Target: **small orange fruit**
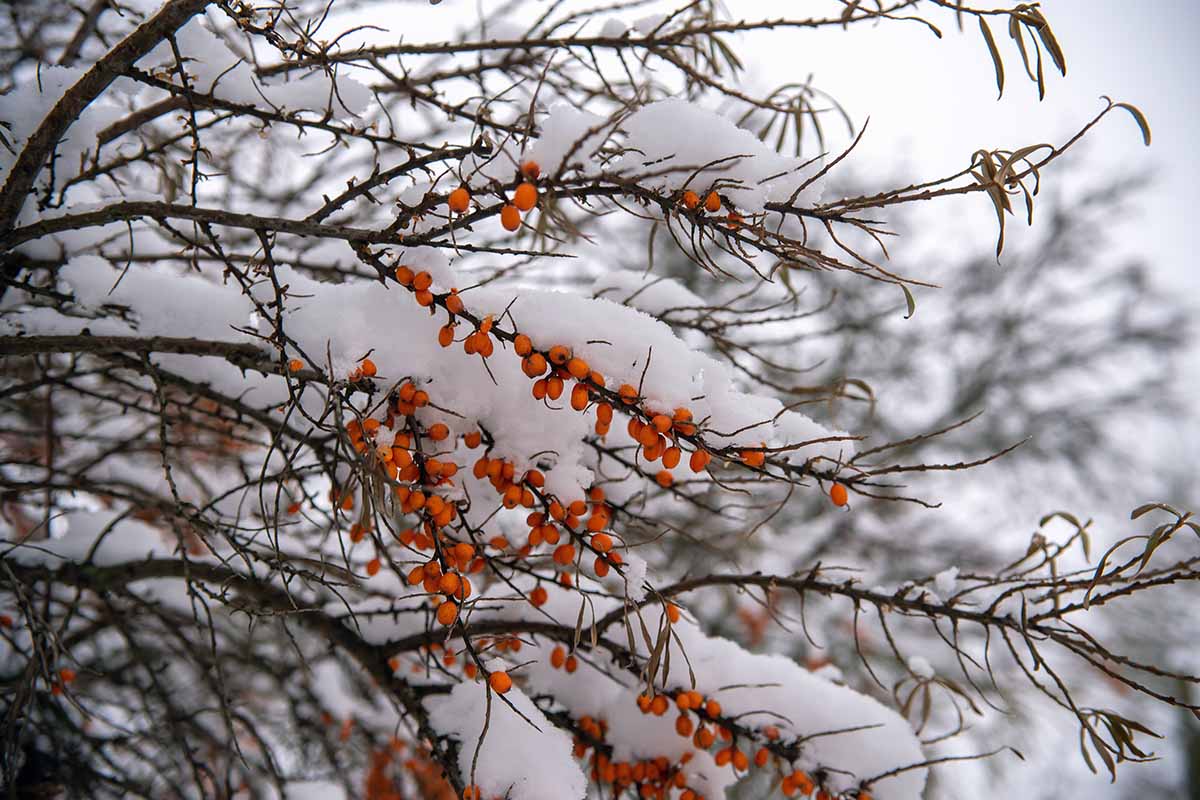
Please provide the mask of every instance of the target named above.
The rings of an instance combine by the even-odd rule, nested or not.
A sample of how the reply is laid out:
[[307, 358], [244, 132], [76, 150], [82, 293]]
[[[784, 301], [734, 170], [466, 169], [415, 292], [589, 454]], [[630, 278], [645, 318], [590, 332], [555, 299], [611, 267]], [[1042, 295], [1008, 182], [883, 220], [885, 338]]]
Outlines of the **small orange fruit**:
[[500, 216], [502, 226], [507, 230], [511, 232], [519, 229], [521, 224], [520, 212], [515, 205], [507, 204], [502, 207]]
[[513, 196], [513, 203], [520, 211], [525, 212], [529, 211], [537, 204], [538, 194], [536, 187], [532, 183], [526, 182], [519, 185], [516, 189]]
[[470, 200], [470, 194], [465, 187], [460, 187], [453, 190], [450, 194], [448, 200], [448, 204], [452, 212], [460, 214], [466, 213], [469, 208]]
[[511, 678], [504, 670], [491, 673], [488, 680], [492, 689], [498, 693], [503, 694], [507, 692], [511, 689], [513, 683]]
[[438, 622], [445, 626], [451, 625], [457, 616], [458, 612], [458, 608], [457, 604], [449, 600], [445, 600], [438, 608], [436, 614]]

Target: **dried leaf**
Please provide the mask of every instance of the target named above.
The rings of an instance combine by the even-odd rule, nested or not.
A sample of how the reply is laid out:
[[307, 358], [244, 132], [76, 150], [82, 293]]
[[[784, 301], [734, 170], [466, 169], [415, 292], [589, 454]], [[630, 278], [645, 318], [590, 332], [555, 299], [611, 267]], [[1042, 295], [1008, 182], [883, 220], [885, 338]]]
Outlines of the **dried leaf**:
[[998, 90], [998, 100], [1003, 94], [1005, 77], [1002, 59], [997, 47], [991, 31], [984, 17], [980, 15], [979, 20], [980, 30], [987, 46], [993, 62], [995, 71]]
[[1112, 106], [1124, 109], [1133, 117], [1139, 128], [1142, 134], [1143, 140], [1145, 146], [1150, 146], [1151, 142], [1151, 131], [1147, 120], [1143, 113], [1137, 107], [1127, 103], [1121, 102], [1117, 102]]

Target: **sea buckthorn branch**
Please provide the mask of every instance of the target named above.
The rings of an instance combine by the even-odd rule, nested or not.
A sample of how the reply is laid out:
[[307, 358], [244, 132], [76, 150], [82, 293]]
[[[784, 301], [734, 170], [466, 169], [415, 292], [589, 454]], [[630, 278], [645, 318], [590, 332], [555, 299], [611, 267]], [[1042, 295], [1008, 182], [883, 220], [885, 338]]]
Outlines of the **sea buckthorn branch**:
[[[752, 726], [723, 714], [721, 704], [714, 698], [706, 699], [692, 689], [639, 695], [636, 702], [643, 713], [662, 716], [674, 707], [680, 715], [676, 727], [678, 735], [691, 738], [695, 747], [707, 750], [719, 739], [728, 744], [717, 753], [717, 766], [729, 765], [742, 773], [749, 769], [751, 757], [737, 747], [737, 741], [744, 741], [757, 748], [753, 757], [754, 766], [761, 768], [773, 757], [790, 766], [803, 756], [805, 742], [817, 737], [851, 732], [856, 729], [838, 730], [804, 736], [789, 740], [782, 737], [778, 728], [771, 724]], [[616, 663], [640, 679], [645, 661], [622, 646], [601, 637], [593, 646], [585, 639], [577, 641], [575, 629], [555, 623], [526, 620], [490, 620], [471, 624], [471, 635], [501, 636], [526, 633], [547, 637], [582, 651], [598, 647], [610, 653]], [[402, 654], [435, 645], [438, 640], [432, 631], [387, 643], [387, 653]], [[803, 772], [788, 766], [782, 775], [805, 794], [811, 794], [814, 789], [800, 789], [807, 784], [814, 787], [824, 783], [824, 771], [820, 767], [813, 771], [814, 782]], [[587, 725], [582, 719], [565, 725], [573, 732], [580, 728], [587, 736], [579, 737], [600, 752], [612, 753], [597, 734], [600, 728]], [[573, 672], [569, 657], [560, 645], [551, 654], [552, 666]], [[571, 718], [562, 712], [549, 717], [558, 724]], [[583, 756], [577, 742], [576, 757]], [[696, 721], [692, 722], [688, 713], [695, 715]]]
[[[572, 407], [582, 412], [596, 398], [601, 399], [596, 412], [607, 415], [617, 410], [631, 417], [630, 431], [644, 447], [664, 456], [669, 448], [665, 433], [673, 439], [694, 445], [692, 470], [702, 472], [714, 456], [740, 463], [753, 470], [764, 471], [769, 465], [799, 477], [810, 475], [832, 481], [837, 480], [837, 472], [816, 472], [809, 462], [799, 466], [777, 459], [766, 460], [767, 453], [781, 453], [816, 443], [852, 438], [833, 437], [774, 448], [756, 447], [716, 447], [703, 442], [687, 408], [676, 409], [671, 416], [640, 407], [638, 388], [625, 383], [616, 390], [610, 389], [602, 376], [590, 369], [582, 359], [574, 358], [565, 346], [559, 345], [543, 350], [536, 349], [525, 335], [499, 327], [488, 319], [481, 319], [468, 310], [455, 290], [435, 295], [428, 273], [416, 273], [401, 263], [392, 278], [410, 292], [422, 307], [442, 307], [453, 319], [460, 318], [476, 328], [464, 343], [468, 353], [480, 353], [485, 359], [492, 353], [491, 337], [513, 344], [515, 353], [522, 358], [526, 376], [535, 379], [534, 397], [556, 399], [565, 391], [564, 380], [575, 380], [577, 389], [583, 387], [577, 406], [573, 391]], [[355, 249], [359, 257], [384, 277], [390, 269], [363, 244]], [[440, 340], [445, 347], [453, 342], [453, 321], [442, 329]], [[576, 373], [569, 371], [573, 362], [580, 362]], [[670, 476], [669, 468], [654, 477]], [[549, 378], [542, 378], [548, 369], [552, 369]], [[415, 282], [418, 275], [424, 275], [419, 285]], [[649, 443], [653, 433], [655, 443]]]
[[[710, 68], [718, 68], [720, 61], [709, 54], [714, 52], [708, 41], [720, 35], [783, 28], [805, 28], [840, 27], [861, 22], [884, 20], [914, 21], [938, 31], [931, 23], [919, 17], [897, 17], [898, 12], [920, 6], [917, 0], [899, 0], [873, 9], [842, 0], [844, 11], [836, 16], [789, 19], [783, 18], [758, 20], [722, 21], [708, 8], [695, 4], [682, 7], [652, 30], [641, 35], [624, 34], [619, 36], [540, 36], [532, 29], [519, 39], [499, 39], [361, 47], [339, 52], [326, 48], [315, 52], [307, 40], [285, 41], [276, 36], [271, 40], [285, 58], [282, 63], [258, 68], [259, 75], [267, 77], [292, 71], [397, 56], [446, 55], [472, 55], [492, 51], [507, 53], [527, 53], [538, 50], [569, 51], [573, 49], [622, 51], [644, 49], [649, 54], [673, 53], [676, 48], [691, 54]], [[1023, 5], [1008, 9], [979, 9], [942, 0], [931, 0], [932, 4], [973, 16], [1007, 16], [1048, 29], [1040, 12]], [[262, 35], [272, 29], [254, 27], [246, 14], [231, 13], [242, 28]], [[564, 28], [569, 17], [561, 21], [545, 20], [545, 29]], [[676, 26], [677, 17], [683, 22]]]
[[[344, 45], [355, 29], [330, 36], [334, 5], [274, 2], [257, 9], [229, 0], [214, 35], [244, 53], [279, 52], [282, 63], [256, 69], [263, 79], [302, 70], [329, 93], [307, 108], [268, 99], [302, 86], [264, 79], [260, 101], [231, 102], [226, 83], [200, 93], [206, 58], [190, 62], [183, 36], [93, 7], [66, 45], [76, 12], [46, 11], [45, 46], [1, 49], [0, 63], [41, 63], [58, 48], [66, 64], [115, 40], [173, 52], [153, 73], [110, 53], [101, 61], [136, 85], [142, 107], [123, 115], [100, 89], [85, 104], [104, 121], [75, 166], [55, 135], [20, 157], [37, 162], [29, 187], [43, 210], [63, 206], [68, 214], [0, 226], [4, 284], [23, 292], [15, 307], [54, 311], [70, 300], [53, 283], [96, 253], [132, 282], [148, 265], [234, 278], [256, 312], [252, 343], [200, 338], [202, 352], [133, 342], [130, 349], [64, 342], [16, 361], [21, 381], [0, 388], [18, 450], [5, 461], [0, 512], [14, 539], [36, 549], [56, 514], [114, 514], [100, 540], [136, 521], [179, 549], [176, 558], [151, 560], [145, 581], [182, 579], [193, 617], [126, 584], [53, 584], [57, 570], [7, 576], [22, 622], [0, 609], [0, 637], [22, 643], [21, 702], [43, 732], [56, 716], [80, 742], [114, 773], [121, 766], [74, 717], [110, 689], [147, 721], [165, 713], [161, 744], [135, 730], [123, 758], [162, 773], [161, 783], [134, 792], [286, 791], [274, 725], [257, 711], [286, 709], [306, 758], [333, 768], [349, 794], [363, 760], [370, 800], [391, 800], [390, 791], [434, 797], [444, 768], [455, 790], [478, 776], [459, 774], [454, 740], [408, 714], [407, 701], [432, 708], [458, 684], [481, 680], [489, 703], [522, 683], [521, 640], [567, 674], [593, 667], [619, 684], [645, 685], [648, 714], [678, 711], [675, 729], [737, 772], [771, 768], [781, 793], [866, 798], [877, 782], [940, 762], [936, 759], [892, 768], [850, 786], [834, 768], [793, 771], [807, 741], [856, 728], [786, 739], [760, 716], [723, 714], [669, 684], [670, 642], [682, 643], [673, 595], [709, 586], [776, 595], [812, 596], [843, 597], [879, 620], [882, 638], [854, 642], [864, 662], [880, 654], [904, 668], [891, 690], [901, 711], [974, 699], [945, 678], [925, 679], [903, 660], [901, 628], [928, 624], [952, 651], [979, 698], [991, 702], [970, 676], [993, 668], [973, 651], [998, 633], [1027, 679], [1075, 717], [1105, 764], [1144, 757], [1132, 738], [1139, 723], [1074, 702], [1068, 676], [1044, 663], [1062, 648], [1141, 695], [1182, 704], [1133, 672], [1192, 683], [1196, 679], [1109, 649], [1077, 623], [1078, 615], [1151, 589], [1194, 580], [1200, 559], [1150, 556], [1188, 526], [1182, 515], [1105, 556], [1094, 572], [1065, 567], [1067, 545], [1039, 544], [1006, 572], [959, 576], [968, 588], [941, 602], [913, 588], [868, 591], [819, 564], [807, 574], [706, 576], [667, 550], [659, 566], [689, 577], [634, 603], [621, 556], [647, 528], [687, 544], [721, 492], [756, 511], [799, 486], [816, 484], [835, 506], [894, 491], [890, 475], [987, 463], [967, 457], [914, 466], [907, 450], [937, 433], [795, 464], [797, 449], [834, 440], [716, 447], [754, 432], [647, 402], [640, 375], [598, 376], [563, 342], [534, 346], [510, 309], [487, 318], [414, 264], [391, 263], [384, 248], [438, 247], [479, 268], [475, 253], [512, 256], [491, 274], [502, 279], [572, 255], [570, 244], [605, 228], [598, 215], [617, 210], [666, 231], [683, 256], [716, 277], [753, 272], [752, 288], [719, 304], [659, 312], [666, 323], [705, 335], [705, 347], [747, 382], [802, 402], [871, 390], [848, 381], [789, 387], [802, 368], [772, 349], [771, 329], [820, 313], [783, 308], [800, 295], [790, 276], [833, 269], [903, 286], [919, 284], [867, 256], [885, 249], [886, 222], [866, 218], [867, 209], [986, 191], [1002, 223], [1016, 196], [1031, 204], [1039, 171], [1073, 144], [974, 153], [970, 167], [948, 178], [806, 206], [796, 195], [753, 216], [735, 205], [739, 155], [679, 170], [652, 163], [623, 174], [609, 168], [633, 152], [619, 129], [627, 111], [654, 97], [729, 98], [744, 128], [774, 131], [794, 118], [799, 151], [802, 119], [822, 138], [811, 86], [783, 87], [761, 98], [743, 91], [731, 35], [744, 31], [919, 18], [927, 7], [975, 19], [1002, 74], [986, 21], [1005, 21], [1033, 81], [1028, 44], [1063, 69], [1061, 51], [1036, 7], [974, 8], [949, 0], [841, 3], [840, 14], [803, 20], [723, 20], [712, 3], [682, 4], [650, 29], [597, 37], [580, 27], [597, 9], [575, 13], [551, 3], [519, 39], [482, 41], [495, 15], [453, 41], [366, 48]], [[581, 446], [597, 477], [578, 499], [545, 489], [551, 458], [519, 471], [480, 422], [432, 396], [420, 363], [386, 376], [383, 340], [344, 375], [331, 373], [341, 330], [284, 330], [296, 303], [279, 276], [292, 267], [305, 278], [405, 280], [397, 267], [410, 270], [406, 287], [420, 306], [449, 314], [438, 340], [491, 363], [497, 345], [518, 352], [534, 395], [552, 409], [595, 415]], [[574, 719], [546, 694], [536, 702], [593, 752], [580, 752], [599, 792], [688, 795], [676, 763], [614, 764], [603, 720]], [[287, 401], [268, 410], [183, 368], [163, 370], [154, 353], [203, 355], [286, 378]], [[402, 695], [396, 714], [418, 730], [398, 743], [303, 680], [327, 667], [350, 679], [354, 701]], [[540, 114], [553, 100], [601, 114], [546, 176], [524, 154], [553, 140]], [[240, 162], [289, 131], [320, 140], [293, 175], [250, 174]], [[190, 204], [121, 202], [80, 213], [71, 205], [92, 189], [111, 197], [110, 185], [134, 195], [188, 189]], [[336, 636], [370, 623], [420, 633], [383, 646]], [[205, 669], [183, 693], [152, 671], [158, 661]], [[554, 621], [549, 590], [571, 593], [582, 609], [575, 626]], [[351, 65], [378, 106], [350, 112]], [[14, 247], [59, 245], [61, 256], [18, 263]], [[611, 447], [604, 438], [619, 412], [635, 444]], [[108, 662], [89, 653], [106, 631], [121, 643]], [[579, 289], [593, 276], [591, 263], [577, 275], [538, 274]], [[698, 460], [694, 482], [673, 479], [685, 455]], [[627, 502], [603, 495], [611, 480], [636, 489]], [[808, 179], [814, 185], [852, 153], [853, 144]], [[101, 307], [97, 318], [135, 322], [138, 313]], [[329, 341], [324, 358], [310, 358], [299, 342]], [[363, 270], [328, 246], [347, 241]], [[67, 105], [89, 94], [87, 80], [68, 89]], [[664, 610], [656, 626], [639, 615], [652, 602]], [[195, 707], [211, 709], [216, 726], [197, 725]], [[211, 555], [242, 577], [218, 579]], [[274, 707], [263, 686], [281, 686], [285, 704]], [[639, 4], [616, 2], [598, 11], [622, 15]], [[589, 602], [619, 608], [584, 620]], [[528, 530], [502, 528], [522, 508]], [[788, 621], [772, 597], [763, 616]], [[400, 677], [411, 668], [429, 685], [416, 687]], [[455, 477], [481, 463], [478, 483]], [[220, 211], [234, 199], [255, 213]], [[779, 534], [796, 520], [768, 517]], [[161, 643], [136, 646], [161, 627]], [[523, 618], [494, 620], [500, 606]], [[608, 630], [620, 620], [629, 644]]]
[[18, 215], [41, 170], [68, 128], [91, 102], [104, 92], [117, 77], [169, 35], [180, 28], [209, 5], [212, 0], [169, 0], [159, 10], [98, 60], [59, 100], [41, 122], [17, 155], [0, 192], [0, 236], [6, 236], [14, 226]]
[[[1161, 668], [1135, 660], [1104, 647], [1079, 626], [1067, 620], [1066, 615], [1086, 610], [1082, 604], [1017, 618], [1010, 613], [998, 613], [992, 608], [976, 611], [955, 604], [965, 591], [949, 603], [932, 602], [920, 596], [908, 597], [904, 589], [892, 595], [860, 588], [851, 581], [836, 582], [823, 579], [815, 568], [804, 577], [753, 574], [705, 576], [686, 580], [659, 590], [661, 596], [670, 597], [703, 587], [725, 585], [743, 588], [754, 584], [765, 589], [786, 588], [800, 593], [815, 592], [828, 596], [843, 596], [855, 602], [856, 615], [860, 602], [874, 606], [886, 633], [885, 613], [898, 612], [908, 617], [951, 621], [955, 631], [955, 641], [942, 640], [958, 654], [965, 677], [982, 697], [983, 693], [970, 677], [961, 657], [965, 655], [957, 643], [959, 625], [964, 622], [998, 630], [1009, 645], [1010, 653], [1030, 681], [1064, 708], [1075, 709], [1070, 690], [1039, 654], [1035, 639], [1050, 642], [1075, 655], [1115, 680], [1166, 703], [1196, 709], [1185, 699], [1159, 692], [1111, 668], [1108, 664], [1121, 664], [1152, 675], [1160, 675]], [[1200, 556], [1148, 573], [1144, 580], [1132, 580], [1121, 574], [1141, 562], [1139, 556], [1101, 579], [1106, 584], [1117, 584], [1113, 597], [1125, 597], [1163, 584], [1200, 580]], [[1019, 636], [1031, 653], [1035, 664], [1053, 676], [1060, 694], [1056, 695], [1041, 685], [1028, 669], [1009, 641], [1009, 635]], [[1065, 578], [1048, 581], [1061, 593], [1081, 593], [1089, 590], [1090, 580]], [[595, 624], [601, 637], [605, 629], [625, 616], [627, 609], [616, 609]], [[1047, 581], [1030, 581], [1006, 590], [1004, 596], [1041, 588]], [[996, 585], [995, 579], [976, 578], [979, 582], [971, 591], [980, 591]], [[894, 639], [887, 632], [887, 639], [898, 659], [903, 662]], [[1083, 729], [1091, 730], [1090, 722], [1076, 711]], [[637, 605], [644, 606], [656, 601], [647, 599]], [[1050, 599], [1042, 598], [1041, 605], [1052, 604]], [[1066, 623], [1066, 628], [1051, 623]]]
[[[7, 557], [0, 556], [5, 572], [0, 578], [5, 583], [18, 582], [26, 592], [35, 583], [72, 586], [102, 596], [107, 592], [121, 589], [134, 582], [151, 578], [181, 578], [190, 584], [213, 583], [223, 588], [212, 596], [243, 611], [256, 614], [283, 614], [320, 633], [322, 639], [336, 646], [352, 658], [403, 707], [405, 717], [414, 721], [420, 734], [432, 742], [445, 742], [429, 727], [427, 716], [419, 698], [404, 680], [396, 676], [379, 648], [368, 643], [350, 628], [328, 616], [320, 605], [305, 605], [285, 591], [255, 576], [244, 574], [223, 565], [201, 562], [185, 562], [173, 559], [154, 559], [108, 567], [66, 564], [56, 569], [24, 566]], [[445, 744], [436, 751], [444, 765], [453, 763], [447, 748]], [[461, 789], [456, 770], [447, 768], [447, 778], [457, 790]], [[252, 597], [253, 604], [245, 602]]]

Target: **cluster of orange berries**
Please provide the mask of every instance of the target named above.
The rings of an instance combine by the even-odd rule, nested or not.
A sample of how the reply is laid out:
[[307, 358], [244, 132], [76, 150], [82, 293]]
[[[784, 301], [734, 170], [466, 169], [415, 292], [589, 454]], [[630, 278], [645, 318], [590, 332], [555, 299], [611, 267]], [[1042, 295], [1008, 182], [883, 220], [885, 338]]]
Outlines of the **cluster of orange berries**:
[[392, 764], [394, 755], [403, 751], [404, 742], [394, 738], [391, 747], [374, 750], [371, 755], [371, 763], [366, 776], [364, 788], [364, 800], [403, 800], [404, 795], [389, 774], [389, 769]]
[[[703, 200], [703, 207], [706, 212], [713, 214], [719, 212], [722, 206], [722, 202], [720, 197], [716, 191], [710, 191]], [[681, 197], [681, 202], [688, 210], [696, 210], [701, 204], [701, 200], [698, 194], [691, 190], [685, 190]]]
[[[518, 333], [512, 337], [514, 353], [521, 359], [523, 373], [534, 381], [531, 392], [535, 399], [556, 401], [564, 394], [567, 381], [575, 380], [570, 395], [570, 406], [577, 411], [586, 411], [596, 399], [596, 434], [603, 437], [610, 431], [615, 406], [602, 397], [606, 386], [605, 377], [565, 345], [554, 345], [544, 352], [536, 350], [528, 334]], [[630, 384], [621, 384], [616, 391], [616, 401], [630, 413], [629, 433], [639, 444], [645, 457], [652, 462], [662, 458], [664, 468], [655, 474], [655, 481], [665, 488], [674, 484], [673, 469], [678, 465], [682, 456], [677, 436], [694, 436], [697, 430], [691, 410], [680, 407], [669, 413], [641, 407], [638, 389]], [[489, 314], [464, 341], [464, 349], [468, 354], [493, 355], [494, 346], [491, 336], [494, 320]], [[397, 281], [414, 291], [421, 306], [431, 305], [436, 299], [428, 291], [429, 281], [427, 272], [414, 273], [406, 265], [396, 268]], [[438, 331], [439, 343], [446, 348], [454, 342], [455, 316], [464, 313], [464, 306], [453, 288], [443, 303], [453, 318]], [[766, 462], [766, 452], [762, 448], [741, 450], [739, 458], [747, 467], [762, 468]], [[695, 474], [706, 470], [713, 456], [698, 446], [689, 457], [689, 466]], [[418, 278], [425, 288], [417, 289]]]
[[[536, 182], [540, 174], [540, 167], [535, 161], [526, 161], [521, 167], [522, 180], [516, 187], [510, 200], [502, 206], [500, 216], [502, 226], [510, 232], [518, 230], [521, 223], [521, 214], [532, 210], [537, 204], [539, 198]], [[464, 214], [470, 209], [471, 193], [464, 185], [451, 191], [447, 199], [448, 206], [453, 213]]]
[[[703, 209], [710, 214], [717, 214], [722, 209], [722, 200], [716, 191], [710, 191], [703, 200]], [[680, 203], [692, 212], [701, 206], [701, 198], [697, 193], [691, 190], [685, 190], [680, 197]], [[736, 229], [744, 223], [744, 217], [736, 211], [730, 210], [725, 219], [725, 224], [732, 229]]]
[[578, 722], [579, 730], [589, 738], [577, 737], [574, 744], [574, 756], [582, 759], [590, 749], [595, 748], [590, 760], [591, 768], [590, 774], [592, 782], [612, 784], [614, 797], [621, 795], [626, 789], [635, 788], [637, 796], [646, 800], [668, 800], [673, 789], [682, 789], [678, 800], [704, 800], [704, 796], [687, 787], [682, 767], [693, 758], [693, 753], [685, 753], [676, 765], [664, 756], [644, 760], [613, 762], [601, 746], [607, 733], [607, 723], [603, 720], [596, 720], [589, 716], [582, 716]]
[[564, 669], [568, 674], [572, 674], [578, 669], [578, 660], [576, 656], [572, 654], [568, 655], [564, 647], [560, 645], [556, 645], [553, 649], [550, 656], [550, 664], [555, 669]]
[[[544, 490], [546, 476], [537, 469], [527, 470], [518, 480], [513, 462], [484, 455], [473, 466], [473, 475], [480, 480], [487, 479], [501, 498], [502, 505], [510, 510], [519, 507], [534, 509], [541, 503], [545, 511], [532, 510], [525, 520], [530, 529], [526, 545], [518, 552], [523, 558], [543, 543], [555, 547], [552, 558], [556, 564], [565, 567], [574, 563], [577, 550], [573, 541], [563, 542], [559, 526], [582, 543], [586, 541], [597, 554], [593, 567], [598, 577], [605, 577], [613, 567], [623, 563], [622, 556], [613, 550], [616, 544], [612, 536], [604, 532], [611, 520], [612, 512], [606, 504], [603, 489], [594, 486], [589, 492], [588, 500], [578, 499], [566, 504]], [[530, 602], [535, 606], [542, 606], [548, 598], [547, 590], [539, 586], [530, 592]], [[495, 537], [489, 543], [501, 551], [510, 545], [505, 537]], [[581, 518], [588, 516], [586, 523]]]
[[[472, 586], [466, 573], [475, 565], [475, 547], [469, 543], [459, 542], [441, 549], [441, 556], [448, 564], [444, 571], [440, 561], [436, 558], [412, 568], [406, 576], [407, 583], [412, 586], [420, 585], [430, 595], [436, 607], [436, 618], [441, 625], [449, 626], [458, 618], [460, 604], [472, 595]], [[478, 572], [484, 567], [481, 561]]]
[[[575, 379], [576, 383], [571, 392], [570, 406], [577, 411], [585, 411], [596, 395], [606, 388], [605, 377], [565, 345], [552, 345], [545, 355], [535, 350], [529, 337], [518, 333], [514, 338], [514, 351], [521, 359], [524, 374], [535, 381], [532, 388], [533, 398], [556, 400], [562, 395], [567, 380]], [[630, 419], [628, 433], [640, 444], [644, 458], [652, 462], [662, 458], [664, 468], [655, 475], [655, 481], [665, 488], [673, 484], [673, 474], [669, 471], [679, 465], [682, 453], [678, 445], [678, 435], [693, 436], [697, 430], [691, 410], [680, 407], [669, 413], [660, 413], [638, 407], [639, 390], [630, 384], [621, 384], [615, 393], [620, 404], [629, 407]], [[614, 405], [602, 399], [596, 403], [596, 434], [603, 437], [609, 432], [614, 414]], [[691, 455], [689, 463], [692, 471], [698, 473], [706, 469], [711, 460], [710, 453], [698, 448]], [[548, 368], [551, 374], [542, 378]]]
[[[396, 737], [392, 737], [387, 747], [372, 750], [370, 764], [364, 783], [364, 800], [400, 800], [412, 795], [401, 786], [396, 762], [407, 746], [406, 742]], [[400, 764], [410, 780], [416, 784], [417, 795], [428, 800], [456, 800], [457, 794], [445, 779], [441, 765], [433, 759], [427, 746], [415, 747], [413, 753]]]
[[[451, 483], [458, 470], [458, 464], [418, 454], [414, 460], [413, 439], [408, 433], [396, 430], [391, 444], [375, 444], [373, 438], [381, 427], [396, 429], [399, 415], [409, 416], [429, 403], [428, 394], [407, 381], [389, 399], [386, 419], [382, 422], [373, 418], [350, 421], [346, 427], [351, 442], [358, 453], [369, 454], [390, 479], [399, 483], [393, 491], [400, 509], [405, 514], [420, 514], [424, 519], [420, 526], [401, 531], [396, 537], [403, 546], [420, 551], [436, 550], [434, 558], [413, 567], [405, 576], [409, 586], [419, 586], [430, 595], [438, 622], [449, 627], [458, 618], [461, 604], [472, 595], [472, 585], [467, 575], [482, 572], [486, 567], [485, 559], [477, 555], [474, 544], [450, 539], [443, 530], [458, 517], [457, 503], [429, 490]], [[433, 423], [420, 435], [433, 442], [446, 441], [451, 433], [444, 423]], [[351, 528], [351, 541], [358, 541], [366, 535], [368, 529], [360, 523]], [[368, 576], [376, 575], [381, 567], [380, 559], [376, 558], [367, 564]], [[480, 435], [476, 432], [463, 437], [469, 445], [479, 446]]]
[[56, 696], [61, 695], [64, 691], [66, 686], [71, 684], [76, 680], [77, 674], [75, 670], [67, 667], [65, 667], [58, 670], [56, 678], [51, 683], [51, 693]]
[[[708, 750], [719, 740], [726, 744], [713, 755], [716, 766], [730, 766], [737, 772], [746, 772], [753, 766], [760, 769], [767, 767], [772, 760], [770, 748], [766, 746], [759, 747], [752, 757], [735, 745], [733, 731], [719, 722], [723, 710], [718, 700], [705, 697], [695, 690], [680, 690], [672, 694], [639, 695], [636, 702], [643, 714], [663, 716], [674, 706], [679, 712], [675, 725], [677, 734], [683, 737], [691, 737], [693, 745], [699, 750]], [[803, 770], [794, 770], [784, 775], [780, 788], [787, 797], [811, 795], [817, 787], [813, 780]], [[778, 741], [781, 733], [775, 725], [763, 728], [762, 734], [768, 742]], [[870, 800], [870, 794], [861, 789], [855, 796], [861, 800]], [[831, 795], [823, 790], [817, 794], [817, 800], [831, 800]], [[696, 714], [697, 720], [693, 721], [689, 713]]]

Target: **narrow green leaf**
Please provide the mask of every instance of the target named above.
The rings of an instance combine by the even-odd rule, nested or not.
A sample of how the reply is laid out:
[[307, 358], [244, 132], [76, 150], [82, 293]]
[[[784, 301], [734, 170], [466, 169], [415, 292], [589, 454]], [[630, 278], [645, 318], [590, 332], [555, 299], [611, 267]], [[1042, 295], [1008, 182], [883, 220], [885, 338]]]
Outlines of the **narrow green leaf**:
[[907, 313], [904, 319], [910, 319], [915, 314], [916, 308], [915, 299], [911, 292], [905, 284], [899, 284], [904, 294], [907, 307]]

